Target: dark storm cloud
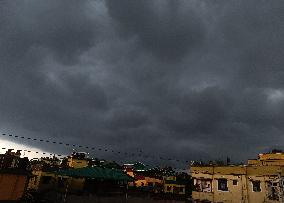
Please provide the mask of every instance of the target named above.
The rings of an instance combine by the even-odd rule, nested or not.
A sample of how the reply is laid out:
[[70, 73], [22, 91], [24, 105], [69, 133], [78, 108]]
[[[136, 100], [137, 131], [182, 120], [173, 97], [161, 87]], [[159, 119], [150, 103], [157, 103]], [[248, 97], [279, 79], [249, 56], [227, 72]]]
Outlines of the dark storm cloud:
[[130, 1], [125, 0], [121, 1], [107, 1], [108, 10], [110, 15], [118, 24], [117, 26], [120, 33], [123, 38], [128, 37], [137, 37], [141, 46], [146, 48], [146, 50], [151, 52], [163, 60], [167, 60], [169, 62], [172, 60], [178, 60], [200, 44], [204, 36], [203, 25], [200, 17], [196, 15], [195, 11], [192, 9], [183, 10], [183, 3], [171, 1]]
[[99, 25], [95, 24], [94, 20], [88, 17], [86, 11], [86, 4], [83, 2], [80, 3], [76, 1], [51, 1], [47, 3], [43, 1], [26, 1], [14, 2], [4, 1], [1, 6], [2, 32], [2, 37], [1, 41], [8, 57], [16, 58], [21, 57], [32, 47], [48, 49], [49, 53], [53, 54], [59, 61], [69, 63], [73, 62], [81, 53], [93, 45], [96, 35], [99, 31]]
[[[283, 3], [279, 1], [228, 1], [224, 2], [202, 1], [87, 1], [1, 1], [0, 8], [0, 118], [2, 128], [12, 133], [20, 135], [26, 134], [73, 143], [98, 147], [107, 147], [126, 152], [142, 152], [184, 159], [213, 159], [231, 156], [238, 161], [273, 147], [282, 142], [284, 106], [283, 71]], [[43, 149], [69, 153], [70, 149], [36, 143]], [[106, 156], [116, 159], [122, 159], [109, 153], [102, 153], [97, 156]], [[128, 160], [134, 157], [123, 157]]]

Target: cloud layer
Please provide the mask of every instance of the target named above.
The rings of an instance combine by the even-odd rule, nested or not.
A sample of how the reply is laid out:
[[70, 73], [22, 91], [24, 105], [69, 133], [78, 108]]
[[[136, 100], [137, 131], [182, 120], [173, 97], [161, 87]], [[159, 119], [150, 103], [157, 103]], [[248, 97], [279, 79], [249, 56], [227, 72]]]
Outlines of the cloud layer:
[[[87, 1], [57, 1], [1, 1], [0, 6], [0, 119], [2, 129], [18, 135], [30, 135], [85, 145], [103, 146], [127, 152], [144, 151], [142, 152], [186, 159], [215, 159], [230, 156], [239, 161], [274, 147], [282, 148], [284, 125], [284, 58], [283, 19], [284, 3], [277, 1], [226, 1], [216, 2], [195, 0], [191, 1]], [[44, 149], [57, 151], [56, 147], [39, 145]]]

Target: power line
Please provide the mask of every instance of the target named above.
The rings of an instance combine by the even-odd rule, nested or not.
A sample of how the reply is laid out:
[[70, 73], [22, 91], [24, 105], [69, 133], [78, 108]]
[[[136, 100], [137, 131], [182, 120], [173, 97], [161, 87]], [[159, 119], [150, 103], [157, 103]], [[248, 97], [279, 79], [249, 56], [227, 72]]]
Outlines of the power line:
[[155, 160], [166, 161], [172, 161], [176, 162], [180, 164], [184, 164], [188, 165], [189, 163], [189, 161], [166, 157], [156, 155], [156, 156], [145, 154], [140, 150], [139, 154], [135, 153], [132, 152], [132, 153], [117, 151], [112, 149], [97, 147], [99, 148], [95, 147], [85, 146], [77, 144], [73, 144], [51, 140], [34, 138], [30, 137], [20, 136], [10, 134], [2, 133], [2, 136], [11, 137], [19, 139], [25, 139], [31, 141], [38, 141], [43, 143], [52, 144], [56, 145], [55, 144], [67, 147], [71, 146], [74, 147], [82, 149], [85, 149], [89, 151], [96, 151], [94, 150], [109, 152], [115, 154], [123, 155], [131, 157], [142, 157], [147, 159], [150, 158]]
[[[42, 154], [43, 155], [52, 156], [62, 160], [67, 158], [68, 156], [60, 154], [47, 152], [43, 152], [31, 150], [23, 149], [12, 149], [13, 150], [18, 150], [28, 153]], [[177, 168], [175, 167], [171, 169], [176, 170], [182, 170], [184, 171], [189, 169], [185, 168]], [[144, 164], [144, 166], [149, 167], [155, 168], [159, 168], [161, 167], [157, 166], [154, 167], [147, 164]], [[2, 147], [0, 149], [5, 150], [7, 150], [12, 148]], [[126, 164], [121, 161], [119, 161], [121, 165]], [[88, 158], [91, 160], [94, 160], [94, 158], [92, 157]], [[39, 157], [42, 158], [46, 158], [44, 157]]]
[[57, 156], [61, 158], [59, 159], [64, 159], [64, 157], [60, 157], [65, 155], [52, 153], [47, 152], [43, 152], [31, 150], [23, 149], [14, 149], [5, 147], [1, 147], [2, 150], [9, 150], [7, 149], [16, 150], [22, 151], [28, 153], [32, 153], [46, 155], [53, 156]]

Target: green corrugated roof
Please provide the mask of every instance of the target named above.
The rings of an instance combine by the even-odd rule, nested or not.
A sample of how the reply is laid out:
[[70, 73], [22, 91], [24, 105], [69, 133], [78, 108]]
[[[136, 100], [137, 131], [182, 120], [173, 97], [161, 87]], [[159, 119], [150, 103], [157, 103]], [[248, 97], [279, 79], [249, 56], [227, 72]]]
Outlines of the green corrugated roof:
[[57, 175], [67, 176], [74, 177], [95, 178], [97, 179], [116, 180], [133, 181], [133, 178], [129, 176], [122, 171], [121, 170], [105, 168], [97, 167], [84, 167], [86, 168], [72, 169], [67, 169], [63, 170], [63, 169], [56, 172]]
[[136, 170], [147, 170], [146, 166], [143, 164], [139, 162], [135, 163], [133, 166], [135, 171]]

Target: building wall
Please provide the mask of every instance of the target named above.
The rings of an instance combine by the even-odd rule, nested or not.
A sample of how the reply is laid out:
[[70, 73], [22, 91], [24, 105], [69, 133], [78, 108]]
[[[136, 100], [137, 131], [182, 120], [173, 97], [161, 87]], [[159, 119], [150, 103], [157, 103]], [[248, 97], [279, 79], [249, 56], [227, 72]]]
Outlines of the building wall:
[[[208, 201], [217, 202], [242, 202], [243, 198], [247, 197], [246, 196], [246, 191], [245, 182], [246, 180], [245, 175], [235, 175], [215, 174], [209, 175], [204, 173], [204, 177], [202, 174], [198, 174], [198, 176], [193, 175], [194, 179], [194, 184], [195, 186], [198, 182], [200, 185], [199, 181], [203, 180], [205, 184], [204, 183], [205, 187], [201, 189], [203, 190], [201, 192], [195, 191], [193, 191], [192, 195], [193, 199], [210, 200]], [[218, 179], [226, 179], [227, 181], [228, 191], [220, 191], [218, 188]], [[237, 181], [236, 185], [233, 184], [233, 181]]]
[[186, 186], [182, 184], [180, 184], [177, 182], [176, 181], [176, 176], [168, 176], [170, 177], [166, 177], [163, 182], [164, 183], [163, 188], [165, 193], [168, 193], [181, 195], [185, 195], [186, 192], [185, 189]]
[[[210, 167], [192, 167], [192, 176], [194, 179], [194, 185], [196, 185], [196, 190], [198, 191], [193, 191], [192, 195], [193, 199], [208, 200], [214, 202], [230, 202], [234, 203], [245, 202], [243, 203], [252, 202], [265, 202], [274, 203], [283, 201], [281, 196], [278, 200], [269, 198], [269, 194], [272, 192], [271, 186], [274, 181], [275, 184], [279, 183], [281, 179], [282, 168], [279, 166], [229, 166], [218, 167], [212, 166]], [[218, 180], [223, 179], [227, 180], [227, 185], [228, 191], [223, 191], [219, 190], [218, 185]], [[258, 182], [261, 190], [253, 191], [253, 182]], [[212, 190], [210, 191], [205, 185], [211, 185]], [[284, 188], [278, 184], [278, 189], [281, 190]], [[200, 186], [202, 181], [203, 185], [204, 186]]]
[[147, 186], [152, 185], [153, 186], [157, 185], [162, 184], [162, 180], [156, 178], [146, 177], [145, 176], [146, 183], [147, 181]]
[[23, 196], [25, 189], [27, 181], [27, 176], [22, 175], [6, 174], [0, 174], [0, 201], [7, 200], [18, 200]]
[[214, 193], [212, 192], [204, 192], [192, 191], [192, 199], [195, 200], [201, 200], [205, 201], [214, 202]]
[[136, 180], [135, 182], [135, 186], [138, 187], [147, 186], [147, 181], [144, 179], [139, 179], [141, 180]]
[[[34, 171], [32, 172], [33, 176], [29, 179], [28, 188], [28, 190], [32, 190], [41, 191], [47, 190], [51, 188], [59, 187], [58, 183], [60, 178], [61, 180], [62, 178], [68, 182], [68, 186], [70, 191], [75, 192], [79, 192], [83, 190], [84, 188], [85, 178], [73, 178], [66, 176], [57, 176], [53, 173], [48, 172], [44, 172], [40, 170], [41, 171]], [[47, 177], [50, 177], [50, 180], [47, 182], [43, 181], [45, 180], [43, 179]], [[61, 186], [64, 187], [66, 186]]]
[[267, 153], [263, 154], [259, 154], [258, 160], [259, 159], [260, 161], [275, 160], [275, 162], [283, 162], [284, 160], [284, 154], [282, 153]]
[[70, 190], [74, 192], [79, 192], [83, 191], [85, 182], [85, 178], [69, 178]]
[[[248, 166], [247, 169], [247, 178], [248, 196], [248, 200], [250, 201], [263, 202], [277, 202], [281, 201], [274, 201], [269, 199], [268, 194], [270, 188], [269, 188], [268, 184], [272, 182], [278, 182], [281, 178], [282, 167], [280, 166], [275, 165], [269, 166], [263, 165], [265, 166]], [[260, 187], [261, 191], [257, 192], [253, 191], [253, 181], [259, 181], [260, 183]], [[280, 190], [280, 184], [278, 187], [279, 187]]]
[[[214, 196], [214, 200], [217, 202], [230, 202], [232, 199], [234, 203], [235, 202], [241, 202], [244, 194], [243, 195], [239, 195], [242, 194], [244, 185], [245, 177], [244, 179], [243, 175], [228, 175], [216, 174], [215, 176], [214, 174], [213, 186]], [[228, 191], [222, 191], [218, 189], [218, 180], [221, 179], [227, 179]], [[237, 181], [237, 185], [233, 185], [233, 180]]]
[[[28, 190], [43, 190], [48, 189], [54, 187], [54, 183], [56, 180], [55, 174], [51, 172], [47, 172], [40, 170], [35, 170], [37, 171], [32, 171], [32, 176], [29, 180], [28, 185]], [[48, 179], [50, 180], [47, 180]]]
[[59, 191], [64, 192], [67, 190], [72, 193], [79, 193], [83, 191], [85, 186], [85, 181], [86, 179], [84, 178], [64, 176], [57, 176], [53, 179], [55, 180], [54, 187], [56, 187]]
[[254, 165], [271, 166], [284, 166], [284, 153], [266, 153], [264, 154], [260, 154], [258, 155], [258, 159], [252, 159], [248, 160], [248, 165]]
[[181, 195], [185, 195], [185, 185], [171, 184], [164, 184], [164, 192], [166, 193], [177, 194]]
[[68, 158], [68, 166], [72, 168], [83, 168], [88, 166], [89, 161], [87, 160], [81, 160], [74, 158]]
[[159, 179], [155, 178], [147, 177], [148, 176], [144, 177], [142, 178], [144, 179], [139, 179], [135, 181], [135, 185], [138, 187], [145, 186], [153, 186], [157, 185], [162, 184], [163, 181]]
[[28, 190], [38, 190], [38, 188], [40, 183], [40, 179], [42, 175], [42, 171], [34, 171], [32, 172], [32, 176], [29, 180], [28, 185]]
[[[248, 201], [251, 202], [267, 202], [272, 203], [281, 202], [281, 198], [280, 198], [277, 200], [273, 200], [268, 197], [269, 187], [268, 189], [268, 184], [273, 181], [278, 181], [279, 179], [278, 177], [268, 176], [258, 176], [250, 175], [247, 180], [248, 194]], [[257, 192], [253, 191], [253, 181], [260, 181], [260, 187], [261, 191]]]

